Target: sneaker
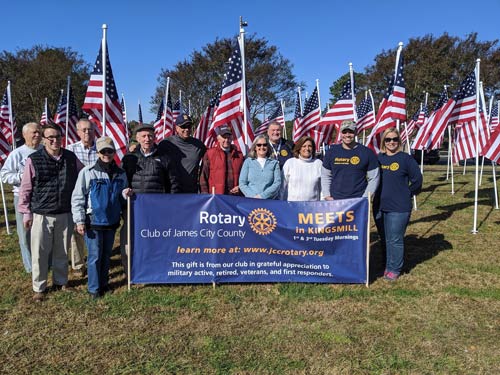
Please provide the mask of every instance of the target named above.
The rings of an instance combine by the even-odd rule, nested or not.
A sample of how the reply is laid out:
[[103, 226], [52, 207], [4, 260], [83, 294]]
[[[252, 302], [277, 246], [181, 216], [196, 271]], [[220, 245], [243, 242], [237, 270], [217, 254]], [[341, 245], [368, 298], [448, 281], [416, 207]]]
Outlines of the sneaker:
[[45, 294], [42, 292], [35, 292], [32, 298], [33, 302], [38, 303], [42, 302], [45, 298]]
[[389, 271], [384, 275], [384, 279], [390, 281], [396, 281], [398, 279], [399, 275], [399, 274], [396, 273], [391, 271]]

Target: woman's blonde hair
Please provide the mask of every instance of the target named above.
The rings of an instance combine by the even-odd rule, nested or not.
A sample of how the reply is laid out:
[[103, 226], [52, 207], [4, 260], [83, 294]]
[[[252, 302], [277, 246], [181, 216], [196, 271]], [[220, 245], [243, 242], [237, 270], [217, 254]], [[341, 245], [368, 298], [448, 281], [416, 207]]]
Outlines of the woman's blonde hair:
[[393, 127], [392, 127], [385, 130], [382, 135], [381, 141], [380, 150], [382, 153], [386, 153], [386, 150], [385, 139], [389, 133], [395, 133], [399, 139], [398, 143], [398, 147], [397, 151], [402, 151], [402, 144], [399, 130], [397, 128]]

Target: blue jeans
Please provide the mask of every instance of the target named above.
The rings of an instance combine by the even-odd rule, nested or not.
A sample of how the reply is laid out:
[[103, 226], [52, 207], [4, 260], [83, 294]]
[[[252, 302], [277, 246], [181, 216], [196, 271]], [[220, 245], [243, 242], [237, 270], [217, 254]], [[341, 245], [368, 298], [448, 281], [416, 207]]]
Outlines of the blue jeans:
[[386, 250], [386, 271], [395, 273], [399, 275], [403, 266], [404, 250], [404, 237], [409, 220], [411, 212], [386, 212], [378, 211], [375, 216], [375, 220], [380, 238]]
[[108, 286], [109, 277], [110, 259], [116, 230], [98, 230], [88, 229], [85, 233], [85, 241], [88, 251], [87, 265], [88, 279], [88, 289], [89, 293], [98, 293], [99, 291], [103, 292]]
[[32, 273], [32, 265], [30, 243], [30, 230], [25, 230], [23, 223], [23, 214], [18, 212], [18, 207], [19, 196], [14, 195], [14, 204], [16, 219], [16, 225], [19, 242], [20, 249], [23, 263], [25, 269], [27, 273]]

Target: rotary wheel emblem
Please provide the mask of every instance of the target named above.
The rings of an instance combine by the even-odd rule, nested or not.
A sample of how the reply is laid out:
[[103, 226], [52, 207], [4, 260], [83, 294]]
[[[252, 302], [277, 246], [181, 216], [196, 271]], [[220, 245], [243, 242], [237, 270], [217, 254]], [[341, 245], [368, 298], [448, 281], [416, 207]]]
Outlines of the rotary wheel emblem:
[[248, 217], [248, 221], [252, 230], [256, 233], [260, 235], [267, 235], [271, 233], [275, 228], [277, 223], [276, 218], [272, 212], [266, 209], [257, 208], [251, 211]]
[[354, 157], [351, 157], [350, 161], [352, 165], [356, 165], [359, 164], [360, 160], [361, 159], [357, 156], [352, 156]]
[[396, 162], [392, 163], [390, 166], [390, 170], [393, 171], [397, 171], [399, 168], [399, 164]]

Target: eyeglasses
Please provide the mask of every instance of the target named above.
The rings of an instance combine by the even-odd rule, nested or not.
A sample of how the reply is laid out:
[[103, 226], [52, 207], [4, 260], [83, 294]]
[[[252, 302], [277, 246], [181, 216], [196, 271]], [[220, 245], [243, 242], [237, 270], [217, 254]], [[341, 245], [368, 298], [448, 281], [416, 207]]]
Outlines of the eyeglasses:
[[100, 151], [101, 154], [106, 155], [111, 155], [115, 153], [115, 150], [109, 149], [104, 149]]
[[178, 127], [184, 130], [186, 129], [190, 129], [191, 127], [191, 125], [190, 124], [186, 124], [184, 125], [177, 125]]
[[388, 143], [392, 141], [395, 142], [399, 142], [400, 138], [398, 137], [395, 137], [391, 138], [385, 138], [384, 141], [386, 143]]
[[53, 142], [57, 140], [57, 141], [61, 140], [62, 136], [61, 135], [55, 136], [42, 137], [50, 141], [51, 142]]
[[261, 144], [256, 144], [256, 147], [266, 147], [267, 149], [268, 145], [265, 143]]
[[94, 129], [90, 128], [85, 128], [81, 129], [77, 129], [80, 131], [84, 133], [89, 133], [94, 131]]

